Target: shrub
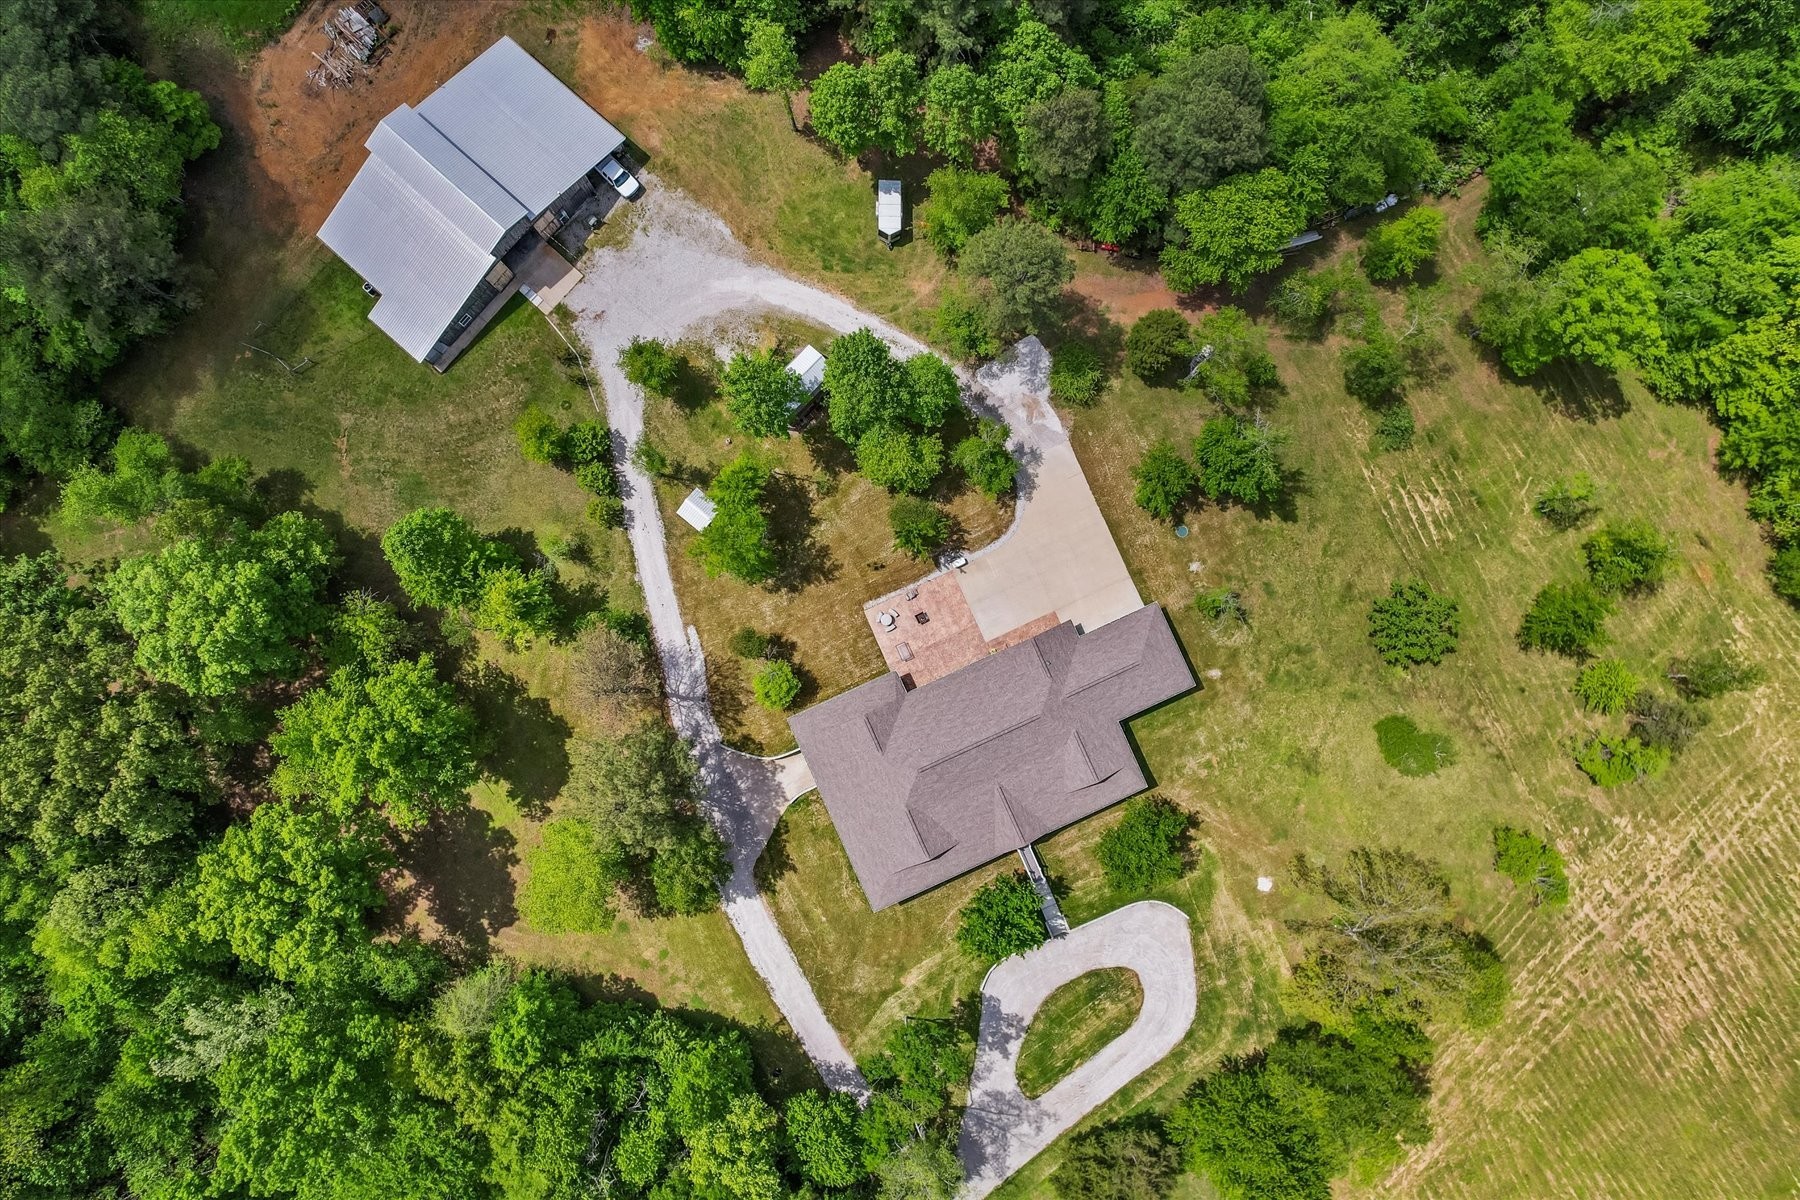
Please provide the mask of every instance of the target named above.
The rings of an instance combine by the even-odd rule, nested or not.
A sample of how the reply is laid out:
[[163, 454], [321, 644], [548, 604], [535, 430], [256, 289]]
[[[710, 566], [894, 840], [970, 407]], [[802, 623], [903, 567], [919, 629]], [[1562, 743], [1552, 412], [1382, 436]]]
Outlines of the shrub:
[[603, 497], [618, 497], [620, 490], [620, 485], [615, 471], [610, 463], [602, 461], [586, 463], [576, 468], [573, 473], [576, 483], [585, 491], [594, 496]]
[[1565, 480], [1561, 480], [1534, 501], [1533, 511], [1554, 528], [1565, 531], [1578, 527], [1590, 519], [1598, 508], [1594, 503], [1595, 487], [1591, 478], [1585, 473], [1579, 473]]
[[1494, 828], [1492, 835], [1495, 853], [1493, 864], [1499, 872], [1512, 879], [1519, 888], [1530, 893], [1532, 905], [1556, 908], [1566, 903], [1569, 892], [1563, 857], [1551, 844], [1529, 832], [1503, 825]]
[[759, 669], [753, 679], [753, 695], [757, 702], [768, 710], [778, 712], [785, 711], [793, 705], [801, 690], [801, 681], [793, 666], [783, 658], [766, 661]]
[[1788, 546], [1775, 554], [1770, 561], [1768, 571], [1773, 589], [1777, 594], [1795, 605], [1800, 605], [1800, 544]]
[[1146, 383], [1166, 382], [1172, 370], [1178, 363], [1185, 366], [1190, 351], [1192, 331], [1186, 318], [1176, 309], [1155, 309], [1147, 312], [1134, 323], [1127, 336], [1125, 346], [1125, 361], [1128, 369]]
[[591, 499], [586, 507], [586, 516], [595, 524], [603, 528], [623, 528], [625, 524], [625, 506], [623, 500], [617, 496], [603, 495]]
[[951, 460], [977, 489], [991, 498], [997, 498], [1015, 486], [1019, 464], [1006, 445], [1010, 433], [1005, 423], [989, 418], [980, 418], [975, 434], [958, 442], [951, 454]]
[[732, 634], [728, 643], [729, 650], [736, 656], [748, 659], [756, 659], [770, 656], [771, 637], [747, 626], [739, 629]]
[[1678, 657], [1671, 660], [1665, 675], [1684, 698], [1692, 700], [1712, 699], [1730, 692], [1754, 688], [1764, 681], [1766, 673], [1761, 667], [1745, 662], [1734, 653], [1723, 649], [1713, 649], [1691, 657]]
[[900, 496], [891, 503], [889, 514], [894, 543], [897, 548], [921, 560], [929, 560], [935, 552], [943, 546], [949, 537], [950, 527], [948, 516], [934, 504], [918, 497]]
[[1270, 306], [1278, 322], [1291, 331], [1306, 336], [1317, 336], [1323, 332], [1326, 322], [1330, 318], [1338, 291], [1338, 277], [1335, 271], [1315, 270], [1309, 272], [1290, 274], [1278, 284], [1271, 295]]
[[855, 1185], [865, 1177], [857, 1121], [859, 1110], [853, 1097], [845, 1093], [809, 1091], [796, 1094], [787, 1101], [783, 1126], [785, 1142], [801, 1173], [810, 1182], [831, 1188], [847, 1188]]
[[719, 470], [707, 494], [715, 505], [715, 516], [694, 542], [692, 551], [712, 578], [724, 572], [748, 583], [759, 583], [775, 575], [777, 560], [769, 538], [767, 517], [764, 508], [771, 472], [745, 453]]
[[982, 296], [992, 329], [1001, 334], [1030, 332], [1044, 327], [1053, 320], [1064, 288], [1074, 278], [1074, 265], [1060, 238], [1037, 222], [1004, 217], [971, 236], [960, 255], [960, 275]]
[[1588, 711], [1611, 715], [1622, 712], [1640, 688], [1641, 680], [1619, 659], [1603, 659], [1588, 664], [1579, 671], [1574, 687], [1575, 694]]
[[1267, 1074], [1252, 1062], [1236, 1060], [1202, 1079], [1168, 1118], [1170, 1136], [1183, 1151], [1188, 1169], [1204, 1173], [1224, 1200], [1324, 1200], [1331, 1195], [1330, 1158], [1317, 1117], [1270, 1086]]
[[996, 878], [982, 886], [961, 911], [956, 940], [968, 951], [985, 960], [998, 961], [1041, 945], [1048, 938], [1038, 896], [1022, 871]]
[[448, 508], [421, 508], [406, 515], [387, 530], [382, 539], [382, 549], [403, 590], [415, 604], [440, 608], [468, 607], [480, 600], [483, 577], [492, 570], [517, 565], [517, 558], [508, 547], [483, 535], [459, 514]]
[[865, 432], [854, 445], [858, 468], [869, 481], [891, 492], [920, 493], [928, 490], [941, 472], [944, 458], [941, 439], [935, 434], [916, 434], [900, 427], [883, 425]]
[[1254, 394], [1276, 387], [1280, 383], [1277, 367], [1267, 348], [1266, 334], [1242, 308], [1226, 305], [1197, 320], [1186, 340], [1186, 349], [1197, 349], [1183, 379], [1183, 385], [1193, 387], [1224, 408], [1247, 406]]
[[1371, 445], [1379, 452], [1397, 452], [1409, 449], [1413, 443], [1415, 432], [1415, 421], [1413, 412], [1404, 401], [1393, 401], [1382, 408], [1371, 437]]
[[669, 347], [655, 339], [633, 338], [619, 354], [619, 364], [628, 381], [650, 394], [666, 397], [673, 393], [680, 374], [682, 359]]
[[805, 386], [799, 376], [788, 370], [785, 361], [765, 348], [748, 354], [736, 353], [725, 368], [720, 387], [728, 409], [738, 428], [750, 436], [774, 437], [786, 434], [791, 416], [807, 401]]
[[1231, 588], [1219, 587], [1200, 592], [1195, 599], [1195, 607], [1204, 616], [1216, 622], [1235, 622], [1239, 624], [1248, 624], [1248, 612], [1240, 594]]
[[930, 243], [946, 255], [957, 254], [975, 234], [991, 225], [1007, 203], [1009, 188], [1005, 178], [991, 172], [944, 167], [931, 172], [925, 180], [928, 198], [915, 213], [915, 224]]
[[1710, 719], [1709, 713], [1697, 705], [1662, 697], [1648, 690], [1642, 690], [1632, 697], [1626, 708], [1632, 718], [1627, 732], [1642, 741], [1648, 747], [1665, 750], [1672, 756], [1680, 754]]
[[1547, 585], [1539, 591], [1523, 618], [1518, 634], [1518, 641], [1522, 648], [1548, 651], [1580, 659], [1608, 641], [1603, 626], [1613, 607], [1611, 600], [1584, 582], [1567, 585]]
[[550, 633], [557, 616], [557, 606], [547, 578], [537, 573], [527, 573], [516, 567], [503, 567], [484, 575], [482, 592], [472, 615], [477, 626], [495, 633], [509, 644], [525, 643], [535, 636]]
[[1436, 255], [1445, 220], [1444, 214], [1436, 208], [1420, 205], [1403, 215], [1372, 230], [1365, 241], [1362, 256], [1363, 267], [1369, 278], [1377, 282], [1386, 282], [1410, 276]]
[[515, 421], [514, 429], [522, 455], [529, 461], [548, 464], [556, 462], [561, 456], [561, 426], [554, 417], [534, 405], [526, 408]]
[[1050, 394], [1057, 400], [1076, 407], [1087, 407], [1097, 400], [1105, 383], [1105, 366], [1099, 355], [1083, 343], [1071, 341], [1060, 346], [1053, 352], [1049, 380]]
[[1374, 726], [1380, 753], [1387, 763], [1402, 774], [1411, 777], [1427, 776], [1455, 762], [1454, 747], [1447, 736], [1422, 731], [1411, 718], [1400, 713], [1380, 719]]
[[1172, 521], [1190, 498], [1197, 484], [1197, 477], [1189, 462], [1169, 440], [1163, 439], [1151, 445], [1131, 474], [1135, 482], [1134, 500], [1137, 505], [1161, 520]]
[[1673, 547], [1662, 534], [1645, 521], [1606, 524], [1583, 544], [1590, 580], [1599, 591], [1610, 594], [1652, 591], [1663, 579], [1673, 558]]
[[1392, 584], [1390, 594], [1375, 601], [1369, 615], [1369, 635], [1383, 662], [1395, 666], [1439, 663], [1445, 655], [1454, 651], [1460, 636], [1460, 610], [1457, 600], [1431, 591], [1423, 582], [1405, 581]]
[[1342, 357], [1343, 386], [1348, 395], [1371, 407], [1380, 407], [1399, 396], [1405, 384], [1406, 372], [1397, 341], [1383, 330], [1365, 342], [1346, 350]]
[[1000, 352], [1001, 344], [993, 329], [986, 307], [975, 294], [958, 286], [952, 285], [945, 288], [934, 321], [939, 338], [959, 360], [969, 362], [992, 358]]
[[609, 861], [609, 855], [599, 852], [592, 828], [580, 818], [566, 817], [548, 822], [542, 828], [540, 845], [527, 856], [529, 874], [519, 896], [520, 915], [536, 929], [547, 934], [609, 932], [616, 914], [613, 903], [615, 885], [624, 875], [622, 863]]
[[1095, 852], [1109, 885], [1117, 890], [1144, 891], [1179, 878], [1185, 867], [1184, 845], [1190, 825], [1189, 814], [1159, 795], [1135, 798], [1126, 805], [1123, 819], [1101, 837]]
[[730, 873], [722, 838], [704, 819], [693, 817], [681, 824], [673, 842], [656, 849], [649, 865], [649, 877], [656, 906], [660, 912], [691, 916], [714, 909], [719, 904], [721, 883]]
[[562, 433], [558, 448], [560, 461], [575, 470], [591, 464], [604, 464], [610, 468], [612, 461], [612, 436], [610, 428], [603, 422], [590, 420], [575, 423]]
[[1199, 488], [1208, 498], [1221, 502], [1234, 501], [1252, 506], [1267, 504], [1279, 497], [1285, 483], [1278, 451], [1286, 436], [1264, 424], [1259, 417], [1252, 422], [1229, 414], [1208, 419], [1194, 443]]
[[1670, 752], [1666, 748], [1646, 746], [1639, 738], [1629, 735], [1621, 737], [1601, 734], [1591, 738], [1576, 751], [1576, 762], [1597, 786], [1613, 787], [1658, 774], [1669, 764]]
[[641, 436], [631, 450], [631, 462], [648, 475], [659, 478], [667, 476], [670, 472], [671, 464], [667, 455], [646, 436]]

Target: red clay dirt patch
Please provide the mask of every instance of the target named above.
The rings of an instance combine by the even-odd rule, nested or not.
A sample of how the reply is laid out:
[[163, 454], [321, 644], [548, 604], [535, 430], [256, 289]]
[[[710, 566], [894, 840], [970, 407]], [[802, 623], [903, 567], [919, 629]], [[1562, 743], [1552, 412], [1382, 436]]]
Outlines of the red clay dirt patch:
[[389, 54], [365, 79], [346, 89], [321, 89], [306, 79], [326, 41], [318, 26], [327, 3], [314, 3], [280, 40], [259, 54], [238, 78], [215, 94], [221, 116], [245, 142], [253, 165], [251, 202], [260, 221], [272, 228], [289, 227], [308, 236], [320, 226], [366, 157], [363, 144], [374, 125], [400, 103], [416, 103], [493, 42], [517, 5], [509, 0], [488, 0], [480, 4], [446, 4], [432, 0], [387, 0], [395, 31]]

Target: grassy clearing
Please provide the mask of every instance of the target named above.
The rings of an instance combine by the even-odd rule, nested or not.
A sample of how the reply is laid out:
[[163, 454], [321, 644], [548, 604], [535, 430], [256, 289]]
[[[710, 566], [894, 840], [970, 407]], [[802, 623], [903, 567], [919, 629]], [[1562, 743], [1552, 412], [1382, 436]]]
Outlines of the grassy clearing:
[[[1797, 918], [1792, 891], [1771, 886], [1770, 865], [1795, 856], [1792, 713], [1800, 699], [1800, 622], [1769, 593], [1758, 573], [1766, 552], [1742, 512], [1742, 495], [1710, 465], [1710, 430], [1701, 413], [1657, 404], [1634, 384], [1565, 376], [1531, 387], [1504, 379], [1461, 335], [1451, 334], [1443, 373], [1410, 397], [1420, 425], [1414, 450], [1380, 456], [1368, 448], [1370, 414], [1341, 392], [1336, 343], [1276, 340], [1285, 392], [1269, 415], [1294, 434], [1288, 457], [1302, 484], [1287, 518], [1212, 508], [1190, 512], [1185, 542], [1132, 505], [1128, 470], [1155, 437], [1190, 440], [1212, 409], [1194, 396], [1120, 380], [1095, 410], [1072, 414], [1077, 449], [1142, 593], [1167, 605], [1196, 668], [1220, 673], [1202, 691], [1133, 721], [1132, 730], [1162, 792], [1199, 814], [1199, 837], [1220, 853], [1227, 887], [1271, 918], [1291, 912], [1282, 867], [1296, 852], [1335, 857], [1358, 842], [1402, 846], [1443, 861], [1477, 924], [1493, 937], [1515, 973], [1515, 999], [1497, 1030], [1449, 1037], [1436, 1077], [1438, 1137], [1384, 1184], [1396, 1195], [1475, 1196], [1533, 1195], [1550, 1179], [1605, 1178], [1613, 1194], [1773, 1194], [1793, 1185], [1790, 1119], [1778, 1113], [1800, 1079], [1758, 1015], [1792, 1002], [1797, 969], [1766, 933]], [[1517, 621], [1540, 584], [1581, 575], [1580, 535], [1551, 532], [1529, 510], [1548, 483], [1582, 470], [1600, 481], [1606, 517], [1645, 517], [1676, 534], [1682, 565], [1658, 595], [1627, 602], [1609, 624], [1615, 652], [1646, 678], [1658, 675], [1669, 653], [1733, 641], [1773, 671], [1763, 691], [1716, 702], [1714, 723], [1663, 778], [1605, 795], [1587, 785], [1567, 754], [1572, 739], [1620, 722], [1584, 715], [1568, 693], [1568, 664], [1515, 648]], [[1366, 643], [1365, 611], [1394, 578], [1418, 577], [1463, 601], [1466, 633], [1444, 665], [1402, 673], [1382, 666]], [[1528, 910], [1490, 867], [1492, 826], [1505, 821], [1544, 829], [1568, 853], [1575, 899], [1560, 917]], [[1459, 761], [1428, 777], [1400, 778], [1382, 759], [1370, 726], [1398, 710], [1455, 741]], [[1249, 636], [1222, 643], [1190, 603], [1198, 589], [1234, 586], [1250, 606]], [[1467, 206], [1452, 213], [1446, 278], [1477, 253]], [[1729, 1182], [1714, 1138], [1728, 1129], [1740, 1175]], [[1250, 891], [1255, 874], [1278, 877], [1272, 897]], [[1644, 1171], [1643, 1144], [1659, 1145], [1655, 1174]], [[1729, 1064], [1707, 1060], [1706, 1046], [1729, 1046]]]
[[200, 31], [209, 31], [219, 35], [237, 52], [247, 52], [277, 37], [288, 28], [306, 5], [306, 0], [143, 0], [141, 9], [146, 25], [156, 35], [167, 38], [189, 37]]
[[871, 913], [822, 802], [813, 793], [790, 806], [758, 864], [758, 881], [828, 1015], [853, 1054], [860, 1057], [879, 1051], [891, 1027], [910, 1015], [948, 1016], [957, 1002], [975, 994], [987, 965], [955, 943], [958, 912], [980, 885], [1014, 868], [1009, 860], [981, 869], [902, 905]]
[[[751, 250], [851, 298], [861, 306], [917, 334], [927, 330], [928, 310], [945, 270], [934, 251], [919, 240], [888, 250], [877, 239], [874, 224], [875, 174], [854, 162], [842, 162], [817, 142], [792, 132], [779, 96], [746, 94], [738, 82], [664, 66], [634, 48], [639, 29], [618, 15], [592, 18], [583, 28], [574, 86], [649, 155], [649, 167], [664, 181], [684, 189], [721, 216]], [[911, 161], [882, 167], [881, 174], [917, 184], [925, 168]]]
[[[927, 566], [892, 548], [888, 512], [891, 496], [856, 473], [848, 450], [830, 435], [822, 418], [802, 437], [752, 440], [738, 431], [714, 389], [716, 341], [741, 346], [771, 346], [787, 356], [808, 342], [823, 349], [831, 333], [792, 319], [760, 318], [745, 326], [711, 331], [682, 346], [694, 367], [675, 400], [651, 399], [646, 408], [646, 434], [679, 468], [657, 488], [677, 586], [687, 618], [698, 630], [706, 653], [714, 711], [729, 742], [757, 753], [776, 753], [794, 746], [784, 713], [768, 712], [753, 701], [750, 683], [757, 664], [734, 657], [727, 644], [733, 632], [747, 626], [782, 638], [804, 683], [796, 709], [878, 675], [886, 669], [861, 605], [925, 573]], [[781, 573], [769, 586], [752, 586], [728, 577], [709, 579], [688, 551], [696, 533], [675, 515], [681, 499], [695, 486], [704, 487], [718, 468], [748, 448], [774, 468], [772, 533], [783, 548]], [[951, 513], [959, 544], [975, 548], [992, 540], [1011, 522], [1011, 502], [994, 503], [967, 486], [952, 467], [931, 495]], [[947, 445], [968, 434], [971, 420], [960, 411], [942, 432]]]
[[1085, 974], [1053, 991], [1033, 1018], [1019, 1052], [1017, 1071], [1021, 1091], [1028, 1097], [1038, 1098], [1131, 1026], [1142, 1007], [1143, 991], [1136, 972], [1123, 968], [1107, 968]]

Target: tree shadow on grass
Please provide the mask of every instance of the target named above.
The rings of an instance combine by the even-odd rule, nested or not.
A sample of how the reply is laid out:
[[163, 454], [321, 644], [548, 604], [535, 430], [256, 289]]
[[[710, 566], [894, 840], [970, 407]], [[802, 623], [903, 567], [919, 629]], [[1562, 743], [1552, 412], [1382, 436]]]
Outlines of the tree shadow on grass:
[[491, 936], [518, 920], [511, 871], [518, 861], [513, 834], [496, 826], [486, 813], [468, 806], [439, 814], [431, 824], [400, 847], [399, 861], [416, 879], [432, 919], [468, 958], [484, 956]]
[[788, 829], [785, 820], [778, 820], [757, 861], [755, 868], [755, 876], [758, 888], [764, 892], [773, 892], [783, 879], [793, 871], [794, 865], [788, 843]]
[[856, 466], [853, 448], [834, 434], [830, 429], [828, 416], [822, 413], [809, 423], [801, 435], [811, 458], [818, 470], [834, 481], [838, 476], [855, 472]]
[[493, 663], [479, 663], [463, 676], [479, 725], [490, 735], [492, 747], [481, 765], [507, 784], [523, 815], [533, 818], [541, 817], [567, 781], [569, 770], [567, 744], [573, 730], [546, 700], [529, 695], [521, 680]]
[[1527, 381], [1537, 392], [1547, 407], [1561, 416], [1591, 424], [1625, 415], [1632, 407], [1617, 379], [1612, 373], [1588, 364], [1557, 362], [1542, 369]]
[[669, 398], [684, 415], [691, 415], [706, 407], [716, 397], [718, 389], [716, 360], [709, 357], [707, 364], [699, 365], [694, 362], [692, 352], [684, 347], [678, 358], [678, 368], [675, 381], [669, 392]]
[[839, 567], [829, 548], [816, 537], [817, 522], [813, 512], [814, 496], [808, 481], [785, 473], [777, 473], [772, 477], [766, 496], [771, 539], [777, 550], [779, 567], [769, 586], [775, 591], [796, 592], [814, 584], [828, 582], [837, 578]]

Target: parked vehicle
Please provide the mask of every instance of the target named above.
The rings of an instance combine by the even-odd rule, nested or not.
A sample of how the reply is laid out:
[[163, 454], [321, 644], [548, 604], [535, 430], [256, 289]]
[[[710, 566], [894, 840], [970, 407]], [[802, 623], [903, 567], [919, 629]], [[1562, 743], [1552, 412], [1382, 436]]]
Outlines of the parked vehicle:
[[638, 195], [642, 190], [642, 186], [634, 177], [615, 157], [609, 156], [598, 165], [598, 170], [602, 177], [625, 199], [630, 199]]

